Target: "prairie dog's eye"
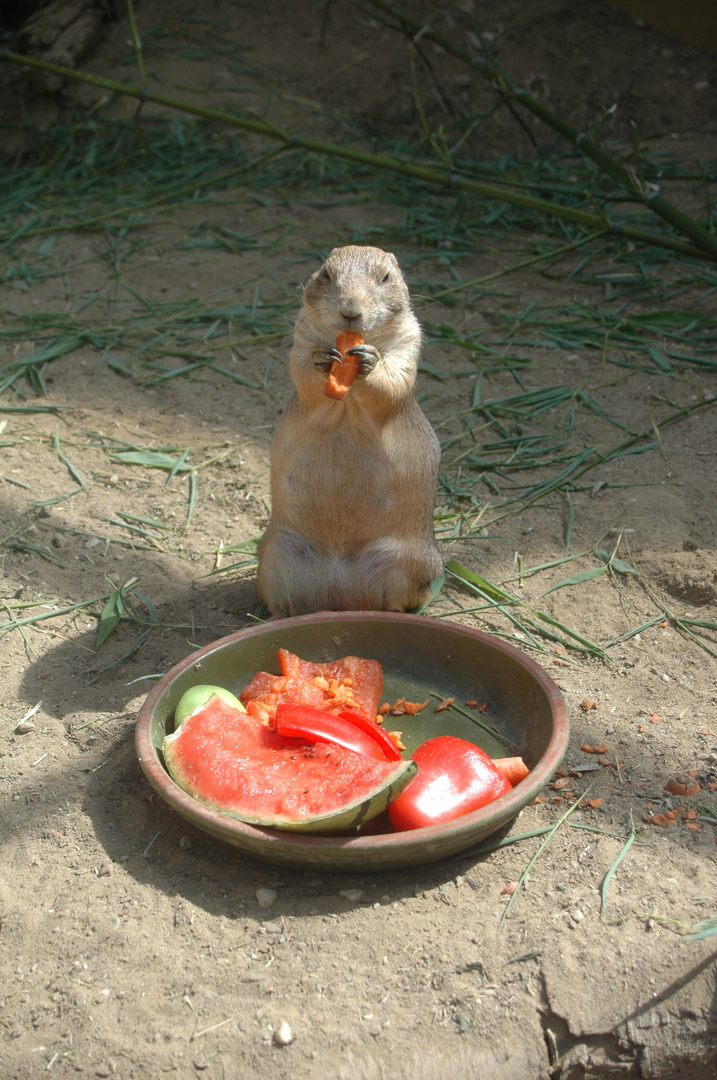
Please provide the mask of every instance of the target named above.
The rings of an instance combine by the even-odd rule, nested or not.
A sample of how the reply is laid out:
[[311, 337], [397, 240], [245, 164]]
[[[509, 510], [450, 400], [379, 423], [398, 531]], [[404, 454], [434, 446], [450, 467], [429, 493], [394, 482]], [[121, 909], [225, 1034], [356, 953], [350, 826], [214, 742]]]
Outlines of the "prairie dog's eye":
[[385, 283], [389, 281], [390, 277], [390, 271], [386, 271], [386, 272], [382, 279], [382, 283]]
[[327, 267], [323, 266], [321, 273], [321, 277], [326, 280], [331, 280], [331, 275]]

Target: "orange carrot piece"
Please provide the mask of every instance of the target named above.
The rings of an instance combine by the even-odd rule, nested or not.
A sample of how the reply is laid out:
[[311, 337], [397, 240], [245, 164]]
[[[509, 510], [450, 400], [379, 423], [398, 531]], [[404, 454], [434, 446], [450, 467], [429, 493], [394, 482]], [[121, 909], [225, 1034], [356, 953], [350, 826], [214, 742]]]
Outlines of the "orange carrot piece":
[[493, 759], [493, 762], [508, 781], [514, 786], [524, 779], [528, 775], [529, 771], [521, 756], [497, 759]]
[[364, 343], [364, 338], [359, 332], [351, 331], [342, 331], [336, 337], [336, 347], [342, 354], [343, 359], [341, 363], [334, 361], [328, 376], [324, 391], [326, 396], [342, 401], [348, 393], [356, 377], [360, 362], [356, 356], [346, 356], [347, 351], [351, 348]]

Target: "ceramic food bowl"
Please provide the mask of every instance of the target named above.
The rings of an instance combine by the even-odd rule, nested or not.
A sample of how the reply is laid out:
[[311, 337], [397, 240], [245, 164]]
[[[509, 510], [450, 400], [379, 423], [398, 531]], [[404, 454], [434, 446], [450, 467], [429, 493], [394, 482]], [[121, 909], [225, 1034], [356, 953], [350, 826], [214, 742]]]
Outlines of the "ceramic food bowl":
[[[140, 712], [136, 730], [136, 746], [141, 767], [151, 784], [170, 807], [199, 829], [257, 859], [279, 865], [330, 872], [388, 870], [434, 862], [468, 849], [505, 826], [540, 792], [559, 765], [566, 749], [569, 731], [566, 705], [557, 685], [537, 663], [498, 638], [447, 620], [389, 612], [327, 612], [257, 625], [225, 637], [193, 653], [165, 674], [148, 696]], [[320, 836], [252, 826], [208, 809], [177, 786], [165, 768], [161, 750], [164, 736], [173, 729], [173, 712], [181, 696], [190, 686], [201, 683], [223, 686], [237, 695], [259, 669], [280, 674], [275, 653], [281, 646], [308, 660], [327, 661], [351, 654], [381, 661], [384, 672], [383, 702], [430, 700], [418, 716], [388, 716], [386, 727], [401, 729], [407, 757], [425, 739], [445, 733], [476, 742], [492, 757], [522, 754], [531, 772], [505, 797], [446, 824], [405, 832]], [[451, 697], [461, 709], [434, 710], [440, 699]], [[475, 721], [494, 726], [503, 741], [490, 734]], [[488, 705], [482, 713], [467, 701]]]

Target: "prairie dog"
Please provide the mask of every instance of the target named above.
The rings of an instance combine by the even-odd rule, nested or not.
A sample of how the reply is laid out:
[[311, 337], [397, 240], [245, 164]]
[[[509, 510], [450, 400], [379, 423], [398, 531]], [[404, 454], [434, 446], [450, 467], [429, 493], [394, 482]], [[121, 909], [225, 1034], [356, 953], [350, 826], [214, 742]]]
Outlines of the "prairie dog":
[[[432, 532], [440, 453], [437, 436], [415, 400], [414, 389], [422, 332], [412, 309], [407, 286], [394, 255], [373, 247], [349, 246], [335, 249], [304, 286], [290, 356], [290, 372], [296, 391], [276, 428], [271, 451], [271, 520], [259, 546], [258, 589], [272, 616], [279, 617], [329, 610], [378, 610], [415, 611], [426, 604], [442, 582], [443, 562]], [[360, 331], [365, 343], [351, 351], [360, 358], [359, 376], [342, 402], [325, 396], [324, 389], [332, 361], [336, 359], [335, 337], [343, 330]]]

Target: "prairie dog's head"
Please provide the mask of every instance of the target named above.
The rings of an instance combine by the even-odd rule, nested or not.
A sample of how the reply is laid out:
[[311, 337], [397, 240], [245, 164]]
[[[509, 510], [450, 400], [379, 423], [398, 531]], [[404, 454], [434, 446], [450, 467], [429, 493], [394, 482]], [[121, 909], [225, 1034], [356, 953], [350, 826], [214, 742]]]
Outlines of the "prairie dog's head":
[[392, 322], [411, 310], [408, 288], [394, 255], [378, 248], [366, 246], [348, 246], [334, 249], [321, 267], [308, 280], [303, 290], [304, 317], [308, 317], [333, 337], [340, 330], [355, 330], [365, 334], [371, 331], [389, 329]]

